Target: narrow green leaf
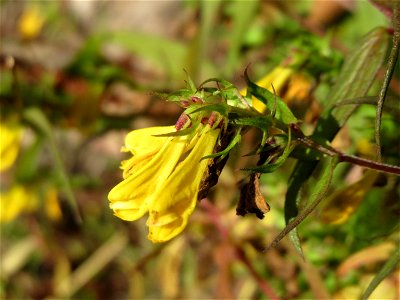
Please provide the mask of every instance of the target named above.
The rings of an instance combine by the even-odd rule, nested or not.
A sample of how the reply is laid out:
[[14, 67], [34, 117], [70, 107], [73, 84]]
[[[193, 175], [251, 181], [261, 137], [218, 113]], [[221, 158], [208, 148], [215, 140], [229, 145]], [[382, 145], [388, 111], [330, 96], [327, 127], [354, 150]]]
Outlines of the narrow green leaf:
[[309, 214], [313, 212], [320, 202], [324, 199], [327, 192], [331, 183], [334, 171], [339, 161], [339, 157], [330, 157], [329, 160], [328, 166], [325, 167], [322, 174], [314, 188], [313, 192], [309, 198], [309, 204], [306, 208], [301, 211], [299, 215], [289, 220], [287, 225], [277, 236], [266, 250], [275, 247], [280, 241], [283, 238], [292, 231], [295, 230], [292, 234], [289, 235], [291, 241], [299, 254], [303, 257], [303, 253], [301, 247], [300, 240], [296, 228]]
[[201, 159], [207, 159], [216, 157], [221, 156], [221, 158], [225, 157], [234, 147], [234, 146], [240, 142], [241, 138], [240, 129], [239, 129], [234, 138], [233, 138], [225, 149], [221, 151], [220, 152], [205, 156]]
[[190, 115], [190, 114], [202, 111], [217, 112], [221, 114], [223, 116], [227, 116], [229, 111], [229, 106], [223, 103], [221, 103], [217, 104], [201, 105], [200, 107], [196, 107], [196, 109], [192, 110], [187, 109], [185, 112], [185, 113]]
[[248, 87], [247, 89], [248, 93], [252, 95], [265, 104], [271, 112], [276, 110], [275, 118], [286, 125], [299, 122], [298, 121], [284, 101], [276, 95], [272, 93], [268, 90], [264, 88], [257, 85], [249, 79], [246, 69], [244, 76]]
[[[347, 105], [353, 105], [351, 104], [361, 105], [365, 104], [370, 105], [377, 106], [378, 96], [366, 96], [364, 97], [354, 98], [350, 99], [346, 99], [339, 102], [335, 105], [337, 107]], [[384, 111], [394, 116], [398, 119], [400, 119], [400, 108], [397, 102], [399, 100], [392, 96], [386, 96], [385, 104], [383, 108]]]
[[262, 129], [260, 130], [266, 131], [270, 128], [272, 124], [272, 120], [270, 116], [264, 116], [260, 117], [242, 118], [240, 118], [231, 120], [231, 123], [235, 125], [248, 126], [256, 127]]
[[40, 153], [42, 153], [44, 145], [44, 139], [42, 135], [37, 135], [35, 141], [26, 149], [21, 154], [19, 158], [19, 162], [17, 165], [16, 173], [16, 177], [19, 182], [30, 182], [38, 175], [38, 171], [37, 173], [39, 163]]
[[55, 164], [55, 168], [58, 173], [59, 179], [61, 184], [61, 188], [65, 194], [67, 200], [72, 209], [75, 218], [78, 223], [80, 223], [81, 219], [74, 194], [66, 171], [54, 136], [52, 131], [52, 127], [50, 123], [47, 118], [41, 110], [35, 107], [24, 110], [24, 120], [31, 124], [34, 128], [48, 140], [49, 144], [49, 149]]
[[293, 143], [291, 143], [291, 136], [290, 131], [289, 131], [287, 144], [281, 156], [279, 156], [275, 163], [269, 164], [268, 163], [263, 165], [254, 167], [252, 168], [247, 168], [243, 170], [245, 170], [253, 172], [262, 173], [271, 173], [275, 171], [282, 166], [289, 156], [291, 152], [292, 152], [296, 145]]
[[400, 248], [396, 248], [393, 254], [390, 258], [383, 266], [380, 270], [372, 280], [365, 291], [361, 298], [363, 300], [367, 300], [372, 293], [381, 282], [397, 267], [400, 262]]
[[213, 82], [217, 83], [218, 85], [222, 85], [222, 88], [220, 89], [229, 89], [231, 88], [236, 89], [236, 86], [235, 86], [230, 82], [224, 79], [220, 78], [212, 77], [214, 78], [210, 78], [204, 81], [200, 84], [200, 87], [202, 87], [208, 83]]
[[187, 72], [185, 70], [186, 75], [186, 79], [187, 85], [188, 86], [190, 91], [192, 91], [192, 93], [194, 93], [198, 90], [197, 89], [195, 84]]
[[160, 95], [163, 99], [164, 97], [167, 101], [176, 102], [180, 102], [180, 101], [189, 99], [192, 95], [193, 97], [193, 91], [188, 89], [181, 89], [169, 94], [157, 94]]

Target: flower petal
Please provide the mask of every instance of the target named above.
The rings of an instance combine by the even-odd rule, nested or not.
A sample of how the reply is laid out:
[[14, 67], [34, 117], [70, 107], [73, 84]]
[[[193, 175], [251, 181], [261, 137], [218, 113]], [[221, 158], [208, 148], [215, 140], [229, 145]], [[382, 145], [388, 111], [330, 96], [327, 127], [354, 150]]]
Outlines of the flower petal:
[[115, 215], [125, 220], [132, 221], [138, 219], [148, 211], [148, 207], [153, 200], [154, 196], [161, 185], [168, 177], [174, 169], [180, 158], [186, 146], [187, 141], [187, 137], [169, 137], [159, 152], [150, 160], [145, 164], [139, 168], [135, 168], [127, 178], [116, 186], [109, 192], [108, 197], [110, 204], [110, 208], [114, 210]]
[[159, 126], [157, 127], [152, 127], [135, 130], [128, 133], [125, 139], [125, 145], [124, 149], [131, 152], [135, 155], [140, 155], [160, 150], [163, 146], [165, 142], [170, 138], [166, 137], [154, 136], [157, 135], [164, 134], [177, 131], [174, 126]]
[[178, 165], [174, 172], [167, 179], [157, 192], [156, 200], [151, 205], [149, 209], [149, 217], [147, 224], [149, 227], [149, 239], [155, 242], [164, 242], [178, 235], [185, 227], [189, 217], [193, 211], [196, 205], [199, 188], [203, 175], [207, 167], [209, 159], [201, 160], [201, 158], [212, 153], [220, 131], [219, 129], [211, 130], [209, 125], [201, 135], [196, 144], [186, 159]]
[[158, 151], [154, 151], [141, 155], [135, 155], [129, 159], [125, 160], [121, 162], [121, 168], [123, 171], [123, 178], [125, 179], [132, 175], [135, 171], [141, 168], [149, 162], [156, 155], [159, 150]]

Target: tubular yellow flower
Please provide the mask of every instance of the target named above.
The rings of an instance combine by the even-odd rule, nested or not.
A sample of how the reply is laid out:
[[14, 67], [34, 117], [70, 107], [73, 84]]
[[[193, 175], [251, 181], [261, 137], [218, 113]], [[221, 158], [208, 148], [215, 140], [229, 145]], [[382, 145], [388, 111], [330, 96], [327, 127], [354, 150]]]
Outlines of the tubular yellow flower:
[[[186, 147], [187, 136], [179, 137], [159, 137], [161, 142], [152, 143], [153, 140], [158, 138], [153, 136], [157, 128], [148, 128], [134, 131], [129, 134], [126, 140], [126, 149], [130, 149], [130, 151], [137, 154], [127, 161], [123, 162], [124, 175], [125, 179], [111, 190], [108, 196], [110, 202], [110, 208], [114, 210], [115, 215], [124, 220], [133, 221], [143, 216], [147, 211], [154, 198], [156, 192], [159, 188], [161, 183], [167, 179], [175, 167]], [[133, 140], [140, 141], [143, 143], [135, 145], [131, 144]], [[167, 128], [162, 128], [158, 134], [163, 133]], [[174, 127], [167, 127], [170, 131]]]
[[189, 217], [192, 213], [196, 205], [199, 188], [202, 178], [206, 170], [208, 163], [207, 159], [201, 160], [202, 157], [212, 154], [214, 148], [220, 132], [220, 129], [212, 129], [207, 125], [191, 152], [185, 160], [181, 162], [167, 180], [165, 181], [157, 192], [156, 199], [150, 208], [149, 217], [147, 224], [149, 227], [149, 239], [155, 242], [164, 242], [174, 237], [183, 231], [187, 223]]
[[[201, 181], [208, 165], [209, 159], [200, 160], [205, 156], [212, 154], [221, 130], [210, 125], [199, 124], [192, 134], [177, 136], [155, 136], [176, 131], [175, 127], [171, 126], [165, 127], [155, 127], [131, 131], [125, 139], [125, 147], [121, 150], [133, 153], [133, 157], [122, 163], [123, 174], [124, 180], [114, 187], [108, 194], [111, 208], [116, 216], [127, 221], [134, 221], [149, 212], [149, 218], [147, 224], [149, 228], [149, 239], [155, 242], [165, 242], [179, 234], [185, 227], [189, 217], [195, 208]], [[182, 159], [184, 152], [189, 152], [186, 158]]]
[[0, 147], [0, 171], [6, 170], [12, 166], [18, 154], [20, 146], [20, 140], [22, 132], [22, 128], [14, 119], [10, 119], [0, 123], [0, 140], [1, 138]]

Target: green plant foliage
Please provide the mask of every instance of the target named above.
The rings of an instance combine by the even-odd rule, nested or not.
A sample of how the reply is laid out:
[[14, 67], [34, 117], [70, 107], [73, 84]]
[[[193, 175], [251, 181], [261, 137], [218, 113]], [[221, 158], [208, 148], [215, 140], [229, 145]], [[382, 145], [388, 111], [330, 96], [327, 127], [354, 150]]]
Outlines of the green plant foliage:
[[[235, 299], [396, 299], [400, 297], [398, 289], [400, 185], [399, 76], [398, 48], [400, 18], [396, 1], [295, 1], [56, 1], [46, 4], [35, 1], [3, 1], [0, 5], [2, 19], [0, 59], [0, 299]], [[122, 183], [121, 195], [109, 196], [113, 189]], [[141, 213], [150, 217], [144, 222]]]
[[[326, 139], [330, 142], [355, 109], [355, 105], [348, 107], [341, 107], [336, 109], [332, 109], [336, 102], [344, 98], [353, 98], [359, 96], [364, 96], [373, 82], [378, 69], [382, 64], [387, 47], [388, 37], [384, 29], [380, 28], [371, 32], [364, 38], [360, 48], [358, 48], [347, 58], [335, 85], [332, 89], [331, 95], [328, 97], [329, 102], [325, 103], [325, 109], [320, 120], [317, 125], [313, 136]], [[297, 206], [298, 198], [298, 193], [302, 185], [311, 175], [316, 166], [316, 162], [299, 162], [292, 174], [285, 202], [285, 218], [287, 222], [298, 214]]]

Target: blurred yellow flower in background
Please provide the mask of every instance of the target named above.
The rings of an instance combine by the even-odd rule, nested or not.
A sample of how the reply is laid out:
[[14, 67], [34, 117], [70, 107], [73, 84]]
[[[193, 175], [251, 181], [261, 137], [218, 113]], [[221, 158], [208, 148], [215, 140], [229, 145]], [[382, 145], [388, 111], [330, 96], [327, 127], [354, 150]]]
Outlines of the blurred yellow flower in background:
[[33, 190], [22, 185], [15, 184], [10, 189], [5, 192], [0, 193], [0, 223], [6, 223], [12, 221], [22, 213], [25, 212], [31, 212], [37, 208], [38, 203], [38, 199], [37, 195]]
[[[27, 186], [13, 181], [8, 187], [2, 186], [2, 190], [0, 193], [0, 223], [5, 223], [10, 222], [17, 218], [20, 214], [36, 211], [42, 204], [48, 217], [53, 220], [59, 220], [62, 216], [60, 207], [58, 201], [58, 196], [56, 188], [47, 185], [42, 187], [37, 184]], [[10, 116], [0, 122], [0, 171], [6, 171], [13, 166], [20, 151], [21, 145], [21, 140], [24, 129], [22, 125], [15, 116]], [[41, 198], [44, 201], [41, 203]]]
[[124, 151], [130, 151], [134, 156], [122, 163], [123, 174], [124, 180], [112, 189], [109, 194], [110, 207], [114, 212], [114, 214], [124, 220], [131, 221], [136, 220], [148, 212], [149, 239], [154, 242], [165, 242], [179, 234], [185, 228], [186, 224], [196, 205], [200, 184], [208, 164], [208, 159], [201, 160], [202, 157], [212, 154], [221, 129], [213, 128], [209, 125], [200, 124], [193, 134], [178, 136], [155, 136], [176, 131], [173, 126], [161, 127], [154, 127], [136, 130], [129, 133], [126, 138]]
[[[0, 223], [7, 223], [12, 221], [22, 214], [36, 211], [43, 206], [46, 214], [50, 220], [57, 221], [61, 219], [62, 215], [61, 209], [59, 205], [57, 190], [53, 187], [46, 187], [43, 196], [38, 186], [26, 186], [19, 184], [14, 184], [7, 190], [0, 193]], [[42, 196], [44, 201], [41, 203]]]
[[[298, 118], [302, 118], [307, 122], [313, 122], [319, 114], [320, 110], [319, 106], [312, 96], [313, 83], [312, 79], [303, 72], [299, 71], [294, 68], [286, 66], [278, 65], [269, 73], [256, 82], [257, 85], [266, 89], [277, 94], [277, 96], [281, 97]], [[255, 97], [252, 97], [252, 103], [254, 108], [259, 112], [263, 113], [267, 110], [267, 106]], [[246, 87], [239, 92], [243, 95], [246, 95]]]
[[38, 37], [42, 30], [45, 20], [43, 15], [37, 7], [28, 7], [21, 15], [18, 21], [18, 31], [22, 38], [29, 40]]
[[10, 168], [14, 163], [17, 157], [20, 147], [20, 142], [23, 130], [21, 125], [14, 118], [10, 117], [10, 118], [0, 121], [0, 171], [4, 171]]

